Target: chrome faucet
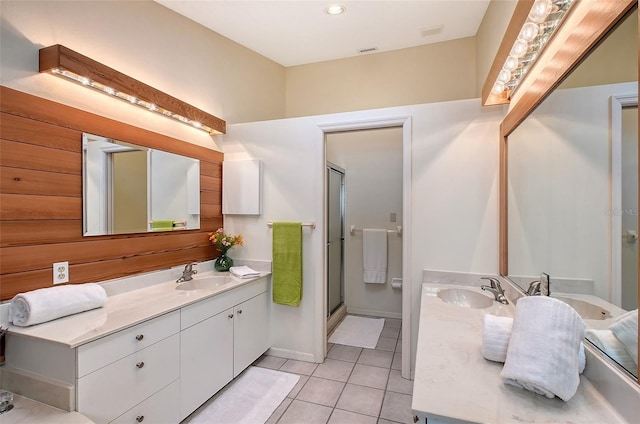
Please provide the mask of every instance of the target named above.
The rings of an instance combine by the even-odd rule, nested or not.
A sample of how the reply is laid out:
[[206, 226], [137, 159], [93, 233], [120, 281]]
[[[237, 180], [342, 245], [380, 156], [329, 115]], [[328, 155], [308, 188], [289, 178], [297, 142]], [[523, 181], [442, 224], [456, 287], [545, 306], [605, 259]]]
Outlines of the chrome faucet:
[[541, 282], [537, 280], [531, 282], [526, 292], [527, 295], [530, 296], [540, 295], [541, 293], [540, 287], [541, 283]]
[[541, 295], [546, 296], [550, 296], [550, 279], [549, 275], [545, 273], [541, 273], [540, 280], [537, 280], [530, 283], [526, 293], [529, 296]]
[[490, 280], [490, 286], [484, 285], [480, 286], [482, 290], [491, 292], [494, 296], [495, 300], [505, 305], [509, 303], [499, 282], [496, 278], [487, 277], [483, 277], [480, 279]]
[[176, 283], [179, 283], [192, 280], [193, 278], [192, 276], [198, 272], [198, 271], [193, 269], [193, 265], [196, 265], [196, 263], [190, 263], [186, 265], [182, 275], [177, 281], [176, 279]]

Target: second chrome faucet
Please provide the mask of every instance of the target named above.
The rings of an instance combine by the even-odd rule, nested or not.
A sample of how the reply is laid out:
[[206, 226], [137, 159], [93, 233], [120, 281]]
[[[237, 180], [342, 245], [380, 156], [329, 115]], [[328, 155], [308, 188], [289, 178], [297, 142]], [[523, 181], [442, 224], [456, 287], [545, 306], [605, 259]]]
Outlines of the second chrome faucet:
[[488, 277], [483, 277], [480, 279], [489, 280], [491, 285], [481, 285], [481, 290], [488, 291], [494, 295], [495, 300], [505, 305], [509, 303], [499, 282], [496, 278]]

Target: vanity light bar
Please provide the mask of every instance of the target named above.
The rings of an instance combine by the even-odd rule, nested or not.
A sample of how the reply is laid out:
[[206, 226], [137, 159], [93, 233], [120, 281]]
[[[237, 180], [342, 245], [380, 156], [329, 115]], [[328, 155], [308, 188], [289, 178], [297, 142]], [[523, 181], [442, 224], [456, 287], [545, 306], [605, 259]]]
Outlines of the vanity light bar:
[[212, 135], [226, 133], [226, 122], [169, 95], [77, 53], [61, 45], [54, 45], [40, 50], [40, 72], [49, 72], [54, 75], [58, 76], [148, 110], [162, 115], [204, 131]]
[[491, 89], [491, 95], [508, 99], [518, 86], [552, 35], [562, 22], [575, 0], [535, 0], [523, 25]]

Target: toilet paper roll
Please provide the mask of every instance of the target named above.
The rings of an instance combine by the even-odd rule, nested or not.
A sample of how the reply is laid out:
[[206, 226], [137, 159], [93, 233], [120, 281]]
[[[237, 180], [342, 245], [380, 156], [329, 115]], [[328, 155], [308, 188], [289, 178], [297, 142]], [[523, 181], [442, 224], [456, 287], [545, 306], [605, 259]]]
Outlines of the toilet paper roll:
[[391, 283], [391, 287], [394, 288], [402, 288], [402, 278], [392, 278]]

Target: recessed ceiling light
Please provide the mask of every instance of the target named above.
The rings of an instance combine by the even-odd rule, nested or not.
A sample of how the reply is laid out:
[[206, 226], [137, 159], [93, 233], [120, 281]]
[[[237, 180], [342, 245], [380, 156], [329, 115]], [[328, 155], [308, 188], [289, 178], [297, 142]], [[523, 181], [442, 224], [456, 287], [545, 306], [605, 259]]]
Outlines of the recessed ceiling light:
[[345, 7], [341, 5], [335, 5], [329, 7], [325, 9], [325, 12], [330, 15], [338, 15], [343, 13], [346, 11], [346, 7]]

